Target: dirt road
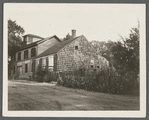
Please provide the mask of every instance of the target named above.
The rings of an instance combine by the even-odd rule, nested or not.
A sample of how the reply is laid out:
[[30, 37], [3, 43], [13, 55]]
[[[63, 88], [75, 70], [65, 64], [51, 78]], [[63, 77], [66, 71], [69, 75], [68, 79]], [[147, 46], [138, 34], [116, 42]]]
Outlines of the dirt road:
[[139, 110], [139, 97], [135, 96], [131, 96], [115, 95], [103, 93], [91, 92], [83, 90], [68, 88], [60, 86], [56, 86], [55, 84], [43, 83], [38, 83], [29, 81], [21, 80], [12, 80], [14, 81], [9, 81], [9, 85], [8, 89], [9, 93], [8, 94], [8, 110], [59, 110]]

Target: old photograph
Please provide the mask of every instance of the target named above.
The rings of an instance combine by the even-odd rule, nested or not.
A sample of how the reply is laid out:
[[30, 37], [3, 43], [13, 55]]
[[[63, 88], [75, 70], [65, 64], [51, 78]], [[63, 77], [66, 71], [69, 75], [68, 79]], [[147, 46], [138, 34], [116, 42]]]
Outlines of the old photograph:
[[4, 17], [3, 62], [3, 116], [16, 116], [55, 117], [135, 117], [145, 117], [146, 113], [146, 55], [145, 20], [146, 12], [145, 4], [61, 4], [21, 3], [4, 3]]

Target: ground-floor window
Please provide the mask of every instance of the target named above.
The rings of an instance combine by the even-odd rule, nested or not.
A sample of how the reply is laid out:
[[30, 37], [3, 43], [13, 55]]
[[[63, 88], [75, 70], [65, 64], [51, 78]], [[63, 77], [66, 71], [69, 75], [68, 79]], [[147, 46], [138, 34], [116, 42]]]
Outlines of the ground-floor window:
[[28, 71], [28, 64], [25, 64], [25, 73], [29, 72]]

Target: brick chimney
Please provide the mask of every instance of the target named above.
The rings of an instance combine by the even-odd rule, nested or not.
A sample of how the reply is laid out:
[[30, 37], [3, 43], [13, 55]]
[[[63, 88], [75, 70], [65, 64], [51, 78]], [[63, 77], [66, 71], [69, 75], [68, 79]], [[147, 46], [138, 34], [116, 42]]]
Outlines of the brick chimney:
[[72, 38], [75, 38], [76, 36], [76, 30], [73, 29], [72, 32]]

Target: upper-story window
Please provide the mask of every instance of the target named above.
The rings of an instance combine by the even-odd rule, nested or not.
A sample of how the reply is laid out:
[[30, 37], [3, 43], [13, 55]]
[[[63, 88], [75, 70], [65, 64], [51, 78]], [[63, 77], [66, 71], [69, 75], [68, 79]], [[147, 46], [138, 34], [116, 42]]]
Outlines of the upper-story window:
[[31, 51], [31, 57], [35, 57], [36, 55], [36, 48], [32, 48]]
[[19, 52], [18, 55], [18, 60], [21, 60], [21, 52]]
[[25, 51], [24, 52], [24, 59], [28, 59], [28, 50], [27, 50]]
[[75, 46], [75, 50], [78, 50], [78, 46]]

